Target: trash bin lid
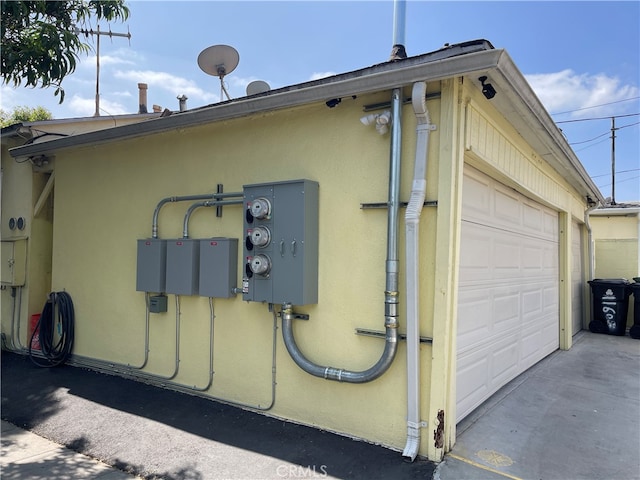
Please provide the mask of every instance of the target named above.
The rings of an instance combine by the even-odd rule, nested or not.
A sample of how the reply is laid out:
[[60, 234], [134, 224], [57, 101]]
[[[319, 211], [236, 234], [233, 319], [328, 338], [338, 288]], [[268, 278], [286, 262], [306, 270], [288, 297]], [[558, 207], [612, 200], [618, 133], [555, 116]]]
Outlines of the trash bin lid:
[[631, 282], [625, 278], [621, 278], [613, 279], [615, 278], [612, 278], [608, 279], [594, 279], [587, 282], [590, 284], [606, 284], [627, 285], [631, 283]]

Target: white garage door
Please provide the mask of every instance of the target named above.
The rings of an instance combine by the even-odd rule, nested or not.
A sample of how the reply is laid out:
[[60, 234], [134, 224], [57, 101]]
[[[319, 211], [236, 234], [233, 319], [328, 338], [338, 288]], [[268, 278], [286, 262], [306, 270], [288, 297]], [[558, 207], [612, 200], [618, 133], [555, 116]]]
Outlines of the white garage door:
[[472, 168], [466, 166], [464, 174], [459, 285], [457, 351], [457, 421], [461, 420], [505, 384], [552, 352], [559, 348], [558, 225], [557, 213], [529, 199]]

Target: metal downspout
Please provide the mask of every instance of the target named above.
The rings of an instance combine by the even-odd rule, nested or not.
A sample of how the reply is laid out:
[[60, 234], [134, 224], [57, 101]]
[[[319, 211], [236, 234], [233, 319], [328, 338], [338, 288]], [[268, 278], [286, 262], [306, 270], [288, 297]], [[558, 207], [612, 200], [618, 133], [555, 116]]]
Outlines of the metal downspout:
[[426, 193], [426, 174], [428, 151], [429, 133], [434, 128], [431, 124], [426, 104], [426, 82], [416, 82], [413, 87], [412, 96], [412, 103], [417, 122], [416, 133], [416, 148], [412, 189], [408, 206], [405, 213], [406, 247], [406, 283], [407, 375], [407, 441], [402, 455], [411, 461], [415, 460], [419, 450], [421, 421], [420, 416], [420, 382], [419, 287], [419, 232], [420, 218]]
[[283, 340], [288, 352], [297, 365], [309, 374], [325, 379], [351, 383], [364, 383], [374, 380], [382, 375], [390, 366], [396, 354], [398, 337], [397, 331], [398, 323], [397, 317], [398, 297], [398, 219], [401, 157], [401, 113], [402, 105], [400, 88], [395, 88], [392, 93], [391, 108], [392, 113], [388, 207], [386, 276], [385, 299], [385, 325], [386, 337], [384, 350], [378, 361], [369, 369], [362, 371], [352, 371], [316, 364], [307, 359], [297, 346], [293, 333], [292, 326], [294, 316], [291, 304], [284, 304], [281, 311], [282, 320]]

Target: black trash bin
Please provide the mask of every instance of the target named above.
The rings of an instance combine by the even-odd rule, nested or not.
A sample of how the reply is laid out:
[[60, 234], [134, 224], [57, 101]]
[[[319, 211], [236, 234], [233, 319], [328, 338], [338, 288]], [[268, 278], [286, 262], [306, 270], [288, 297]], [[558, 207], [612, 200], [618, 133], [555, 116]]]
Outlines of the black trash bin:
[[593, 306], [592, 311], [592, 320], [589, 325], [589, 330], [594, 333], [601, 333], [620, 336], [625, 335], [629, 298], [631, 291], [629, 287], [630, 283], [627, 279], [595, 279], [588, 282], [591, 286]]
[[640, 278], [634, 278], [635, 283], [630, 284], [629, 288], [633, 295], [634, 299], [634, 323], [629, 332], [630, 336], [635, 339], [640, 339]]

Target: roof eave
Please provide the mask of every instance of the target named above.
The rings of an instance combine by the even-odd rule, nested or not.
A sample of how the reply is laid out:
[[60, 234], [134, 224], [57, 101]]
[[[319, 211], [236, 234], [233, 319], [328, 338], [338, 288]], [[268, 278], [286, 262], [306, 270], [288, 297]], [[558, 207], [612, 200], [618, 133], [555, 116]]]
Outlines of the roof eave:
[[146, 135], [160, 133], [176, 129], [198, 126], [204, 123], [227, 120], [251, 115], [259, 112], [279, 110], [351, 95], [361, 94], [404, 86], [416, 81], [434, 81], [475, 71], [484, 71], [495, 67], [503, 50], [490, 50], [437, 60], [426, 60], [423, 56], [401, 60], [402, 64], [390, 62], [358, 71], [332, 77], [325, 83], [315, 82], [285, 89], [276, 90], [264, 96], [241, 98], [231, 102], [227, 102], [134, 124], [81, 134], [43, 143], [17, 147], [10, 150], [11, 157], [21, 158], [53, 154], [61, 150], [86, 145], [95, 145], [117, 140], [128, 139]]
[[[500, 57], [495, 69], [487, 72], [488, 80], [498, 92], [491, 101], [502, 113], [529, 144], [548, 162], [585, 196], [604, 204], [604, 197], [589, 175], [586, 170], [569, 145], [566, 139], [522, 74], [516, 66], [506, 51]], [[474, 77], [476, 84], [480, 85], [479, 81]]]
[[26, 158], [44, 155], [48, 156], [65, 149], [87, 145], [97, 145], [117, 140], [129, 139], [152, 134], [198, 126], [206, 123], [234, 119], [262, 112], [279, 110], [332, 99], [375, 92], [405, 86], [417, 81], [431, 82], [459, 76], [466, 76], [478, 85], [477, 76], [486, 75], [499, 93], [490, 101], [509, 120], [524, 139], [562, 174], [584, 196], [604, 203], [604, 198], [531, 88], [506, 51], [502, 49], [490, 49], [435, 59], [429, 54], [409, 58], [396, 62], [389, 62], [313, 82], [306, 83], [272, 91], [260, 96], [243, 98], [147, 121], [63, 138], [39, 144], [35, 144], [9, 149], [13, 158]]

